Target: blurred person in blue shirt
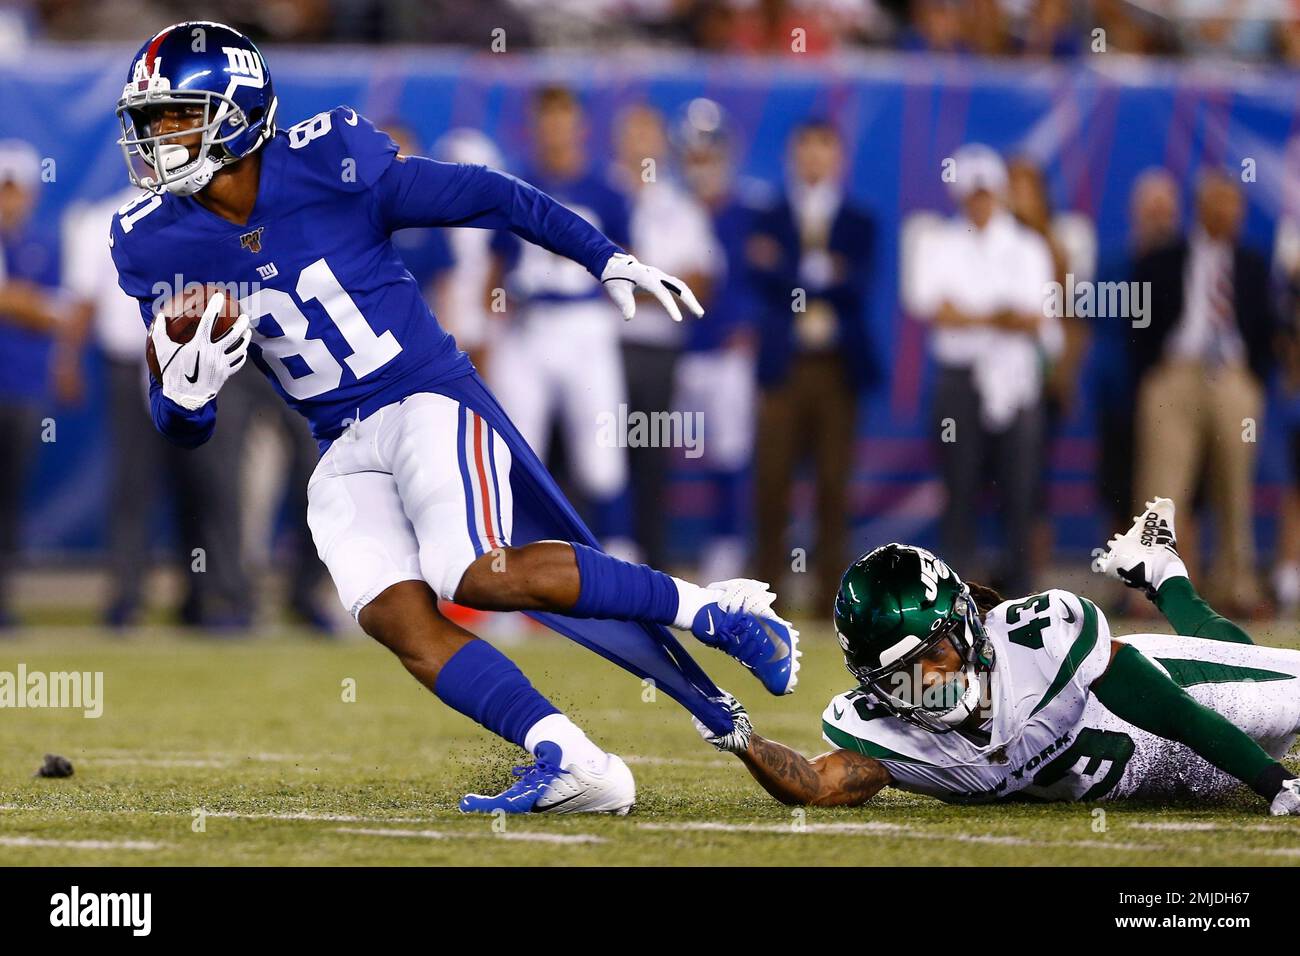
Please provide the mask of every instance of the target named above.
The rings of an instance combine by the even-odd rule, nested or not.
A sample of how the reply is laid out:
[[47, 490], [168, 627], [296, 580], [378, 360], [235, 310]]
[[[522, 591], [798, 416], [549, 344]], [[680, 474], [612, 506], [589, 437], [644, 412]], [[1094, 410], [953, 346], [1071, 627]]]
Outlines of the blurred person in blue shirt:
[[[635, 555], [627, 495], [628, 465], [625, 436], [601, 436], [601, 422], [619, 421], [620, 405], [626, 414], [628, 399], [619, 340], [622, 322], [598, 279], [577, 263], [502, 230], [495, 233], [490, 245], [496, 261], [488, 282], [487, 297], [495, 298], [505, 291], [504, 325], [489, 372], [489, 381], [500, 402], [524, 438], [544, 462], [548, 460], [552, 433], [557, 429], [563, 442], [565, 473], [577, 492], [580, 509], [607, 552], [623, 556]], [[587, 124], [582, 103], [570, 89], [547, 85], [533, 94], [531, 105], [532, 160], [520, 177], [559, 201], [622, 248], [629, 248], [629, 208], [626, 198], [593, 163], [587, 141]]]
[[764, 300], [759, 327], [758, 381], [760, 390], [755, 481], [758, 577], [777, 586], [791, 567], [791, 554], [786, 541], [795, 471], [805, 459], [812, 467], [816, 485], [816, 547], [808, 550], [816, 567], [814, 607], [824, 611], [832, 606], [846, 558], [849, 478], [854, 468], [859, 399], [879, 378], [878, 358], [869, 340], [865, 312], [871, 273], [874, 224], [870, 216], [847, 196], [844, 184], [845, 157], [841, 135], [829, 120], [813, 119], [800, 124], [790, 136], [788, 185], [785, 194], [759, 220], [747, 245], [747, 256]]
[[13, 624], [7, 583], [19, 552], [23, 493], [30, 461], [41, 435], [43, 420], [52, 413], [56, 401], [74, 401], [80, 394], [78, 343], [81, 325], [60, 309], [57, 291], [59, 272], [57, 233], [47, 233], [44, 219], [34, 216], [42, 174], [42, 161], [34, 148], [22, 140], [0, 140], [0, 450], [0, 587], [0, 628]]

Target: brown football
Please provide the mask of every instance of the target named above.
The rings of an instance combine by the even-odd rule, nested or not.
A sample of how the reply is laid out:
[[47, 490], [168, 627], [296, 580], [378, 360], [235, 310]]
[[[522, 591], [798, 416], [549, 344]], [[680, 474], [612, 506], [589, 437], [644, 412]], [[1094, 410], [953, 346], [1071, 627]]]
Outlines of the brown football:
[[[240, 315], [240, 306], [238, 300], [223, 288], [214, 284], [204, 286], [194, 285], [188, 286], [166, 303], [156, 315], [155, 322], [161, 320], [166, 321], [166, 331], [169, 338], [178, 344], [183, 344], [192, 340], [210, 297], [217, 292], [226, 292], [225, 303], [213, 326], [212, 341], [217, 341], [228, 332]], [[155, 380], [161, 381], [161, 373], [152, 338], [147, 336], [146, 355], [148, 367]]]

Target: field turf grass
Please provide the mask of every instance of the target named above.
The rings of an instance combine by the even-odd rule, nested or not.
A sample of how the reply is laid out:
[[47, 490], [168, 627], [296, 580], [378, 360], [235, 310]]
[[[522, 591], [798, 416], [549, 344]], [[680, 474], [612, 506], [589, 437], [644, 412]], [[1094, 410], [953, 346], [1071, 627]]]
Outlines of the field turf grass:
[[[68, 710], [0, 709], [0, 865], [623, 865], [1044, 865], [1292, 865], [1300, 863], [1300, 820], [1272, 820], [1249, 791], [1216, 806], [1109, 804], [1101, 817], [1082, 805], [1011, 805], [960, 809], [890, 790], [860, 809], [792, 811], [767, 798], [735, 759], [714, 752], [698, 739], [685, 712], [665, 695], [645, 702], [639, 680], [549, 632], [533, 634], [507, 650], [542, 689], [607, 748], [626, 757], [639, 783], [639, 805], [628, 818], [531, 816], [498, 822], [455, 812], [462, 793], [501, 787], [521, 752], [502, 744], [422, 690], [385, 651], [365, 640], [324, 643], [287, 632], [241, 641], [204, 641], [155, 628], [120, 640], [86, 628], [46, 628], [0, 642], [0, 669], [103, 671], [105, 706], [99, 720]], [[836, 645], [825, 631], [808, 634], [798, 693], [778, 701], [718, 653], [698, 647], [697, 657], [748, 704], [758, 730], [812, 754], [822, 751], [818, 718], [830, 695], [850, 686]], [[76, 775], [59, 780], [32, 777], [47, 751], [71, 759]], [[355, 681], [355, 702], [344, 702], [346, 680]], [[1261, 640], [1283, 644], [1282, 630]]]

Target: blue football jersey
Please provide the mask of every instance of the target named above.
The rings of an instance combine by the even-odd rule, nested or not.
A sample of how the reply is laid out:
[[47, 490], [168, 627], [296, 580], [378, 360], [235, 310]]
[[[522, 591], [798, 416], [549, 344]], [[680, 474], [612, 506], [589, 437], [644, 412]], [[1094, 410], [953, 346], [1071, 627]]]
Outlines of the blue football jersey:
[[[399, 156], [394, 141], [348, 107], [339, 107], [281, 131], [262, 147], [258, 197], [247, 224], [239, 225], [214, 214], [193, 197], [145, 194], [123, 206], [113, 218], [110, 239], [122, 289], [139, 300], [145, 324], [170, 297], [193, 283], [232, 284], [254, 327], [251, 358], [289, 404], [306, 417], [323, 449], [350, 424], [413, 393], [429, 390], [472, 370], [468, 358], [438, 323], [390, 238], [395, 230], [426, 226], [472, 226], [504, 230], [579, 263], [595, 276], [620, 248], [586, 221], [526, 183], [493, 169]], [[165, 398], [157, 381], [151, 384], [151, 406], [157, 427], [180, 444], [197, 445], [209, 436], [215, 421], [216, 401], [191, 414]]]

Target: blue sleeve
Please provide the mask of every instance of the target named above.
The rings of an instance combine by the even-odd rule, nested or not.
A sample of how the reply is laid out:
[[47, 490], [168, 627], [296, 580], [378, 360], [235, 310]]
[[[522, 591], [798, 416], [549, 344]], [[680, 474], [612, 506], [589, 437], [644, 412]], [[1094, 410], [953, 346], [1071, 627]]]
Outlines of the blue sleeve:
[[[326, 114], [320, 114], [295, 128], [303, 128], [301, 147], [293, 145], [294, 139], [291, 133], [291, 147], [316, 151], [316, 161], [309, 164], [315, 173], [332, 186], [348, 192], [359, 192], [372, 188], [393, 163], [399, 147], [386, 132], [377, 128], [367, 119], [348, 106], [340, 106]], [[338, 135], [312, 135], [312, 131], [322, 129], [322, 123], [327, 123], [330, 132]]]
[[598, 277], [610, 256], [623, 250], [577, 214], [549, 196], [515, 177], [483, 166], [445, 163], [413, 156], [394, 161], [375, 186], [380, 225], [388, 231], [415, 226], [467, 226], [492, 229], [506, 229], [532, 243], [582, 264], [589, 272]]
[[196, 411], [190, 412], [169, 399], [163, 394], [161, 385], [150, 377], [149, 400], [152, 419], [157, 430], [172, 443], [192, 450], [208, 441], [214, 431], [216, 418], [216, 399]]
[[621, 193], [610, 187], [610, 196], [605, 213], [606, 219], [603, 223], [606, 233], [612, 241], [624, 248], [631, 244], [631, 212], [627, 198]]

